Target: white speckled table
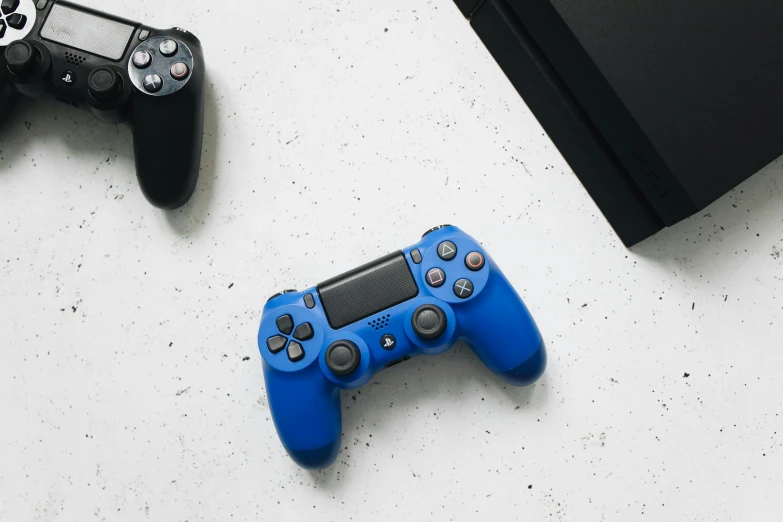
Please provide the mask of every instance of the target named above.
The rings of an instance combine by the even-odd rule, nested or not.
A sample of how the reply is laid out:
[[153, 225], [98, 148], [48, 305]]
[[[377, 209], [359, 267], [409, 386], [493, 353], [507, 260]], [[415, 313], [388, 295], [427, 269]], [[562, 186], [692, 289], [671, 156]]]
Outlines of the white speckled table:
[[[450, 0], [238, 2], [88, 0], [88, 4], [156, 26], [185, 25], [203, 40], [209, 71], [203, 167], [197, 193], [185, 209], [165, 214], [149, 206], [136, 187], [130, 130], [101, 124], [86, 113], [51, 100], [22, 104], [0, 130], [0, 521], [450, 520], [659, 521], [765, 521], [781, 519], [783, 397], [783, 165], [777, 162], [702, 213], [629, 251], [624, 248], [528, 110]], [[264, 300], [280, 288], [308, 286], [415, 241], [424, 230], [447, 221], [459, 225], [483, 242], [531, 307], [548, 342], [550, 364], [542, 381], [527, 390], [505, 387], [462, 345], [437, 358], [420, 357], [376, 376], [366, 388], [343, 394], [344, 448], [336, 465], [324, 472], [300, 471], [280, 447], [268, 409], [255, 337]]]

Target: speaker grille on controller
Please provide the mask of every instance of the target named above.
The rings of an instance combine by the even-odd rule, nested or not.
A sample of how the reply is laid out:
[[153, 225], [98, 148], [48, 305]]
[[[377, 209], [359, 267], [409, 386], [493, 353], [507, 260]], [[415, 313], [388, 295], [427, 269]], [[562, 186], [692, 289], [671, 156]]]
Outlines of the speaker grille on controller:
[[380, 316], [367, 323], [367, 325], [373, 327], [377, 331], [385, 328], [389, 326], [390, 319], [390, 315], [389, 314]]
[[65, 53], [66, 63], [67, 63], [79, 66], [86, 60], [86, 57], [72, 53], [67, 52]]

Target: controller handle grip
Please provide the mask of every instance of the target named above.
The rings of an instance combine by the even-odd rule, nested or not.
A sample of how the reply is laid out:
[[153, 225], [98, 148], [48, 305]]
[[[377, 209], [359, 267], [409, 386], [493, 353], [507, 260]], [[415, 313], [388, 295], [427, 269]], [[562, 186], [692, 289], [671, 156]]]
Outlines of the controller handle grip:
[[[205, 94], [205, 64], [200, 45], [194, 40], [188, 38], [187, 43], [192, 49], [194, 61], [192, 76], [184, 87], [174, 94], [160, 97], [147, 95], [143, 92], [135, 92], [130, 122], [132, 128], [137, 175], [142, 192], [150, 203], [161, 209], [171, 210], [181, 207], [189, 200], [195, 189], [198, 178], [203, 137]], [[181, 39], [181, 34], [171, 33]], [[163, 81], [175, 81], [166, 77]]]
[[524, 386], [534, 383], [543, 373], [546, 366], [546, 351], [542, 336], [533, 318], [520, 297], [506, 278], [493, 261], [489, 259], [490, 272], [486, 286], [478, 296], [463, 306], [453, 307], [461, 328], [461, 336], [485, 365], [507, 383], [517, 386]]
[[14, 88], [10, 78], [10, 74], [7, 68], [7, 64], [3, 53], [0, 51], [0, 125], [4, 122], [10, 113], [14, 106], [18, 95]]
[[291, 458], [300, 466], [306, 469], [324, 469], [334, 462], [340, 450], [342, 427], [340, 396], [340, 390], [324, 377], [317, 360], [303, 370], [292, 372], [284, 372], [274, 369], [264, 362], [263, 367], [268, 400], [273, 419], [282, 444]]

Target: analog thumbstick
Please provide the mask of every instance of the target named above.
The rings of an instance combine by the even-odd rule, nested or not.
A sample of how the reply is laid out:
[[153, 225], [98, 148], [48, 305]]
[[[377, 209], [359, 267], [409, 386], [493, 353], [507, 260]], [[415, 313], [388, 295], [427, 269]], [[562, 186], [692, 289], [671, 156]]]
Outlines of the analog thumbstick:
[[101, 67], [94, 70], [90, 75], [88, 79], [88, 89], [91, 96], [99, 101], [109, 101], [121, 94], [123, 85], [121, 77], [113, 70], [105, 67]]
[[422, 236], [423, 238], [431, 233], [440, 229], [452, 226], [453, 225], [447, 224], [443, 224], [445, 225], [440, 225], [432, 228], [426, 231]]
[[267, 301], [268, 302], [276, 298], [289, 293], [295, 293], [298, 291], [295, 289], [287, 289], [276, 293], [270, 297]]
[[419, 307], [414, 311], [412, 318], [412, 326], [415, 332], [420, 338], [428, 340], [434, 339], [438, 337], [445, 331], [447, 324], [447, 318], [442, 309], [434, 305], [427, 304]]
[[5, 50], [5, 57], [8, 69], [17, 76], [24, 77], [29, 77], [36, 71], [37, 65], [40, 61], [40, 53], [31, 44], [23, 40], [11, 43]]
[[326, 352], [325, 359], [327, 366], [334, 374], [342, 376], [347, 375], [354, 371], [359, 366], [361, 359], [361, 354], [359, 349], [353, 342], [345, 340], [341, 340], [330, 345]]

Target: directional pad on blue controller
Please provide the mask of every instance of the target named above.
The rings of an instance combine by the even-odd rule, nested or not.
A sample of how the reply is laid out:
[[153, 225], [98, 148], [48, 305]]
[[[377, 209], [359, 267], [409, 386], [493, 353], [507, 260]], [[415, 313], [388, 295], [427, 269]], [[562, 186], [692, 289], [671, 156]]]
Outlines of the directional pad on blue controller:
[[284, 349], [288, 341], [286, 337], [278, 335], [272, 337], [267, 340], [267, 346], [271, 353], [275, 354], [278, 353]]
[[296, 362], [304, 358], [305, 354], [303, 348], [299, 343], [295, 341], [291, 341], [288, 347], [287, 353], [290, 361]]
[[290, 335], [292, 333], [294, 326], [293, 318], [287, 314], [281, 316], [276, 319], [276, 324], [280, 332], [286, 335]]
[[314, 338], [314, 331], [312, 325], [309, 323], [304, 323], [299, 325], [294, 332], [294, 338], [300, 341], [305, 341]]
[[2, 0], [2, 3], [0, 4], [0, 8], [5, 15], [15, 12], [18, 7], [20, 3], [20, 0]]

